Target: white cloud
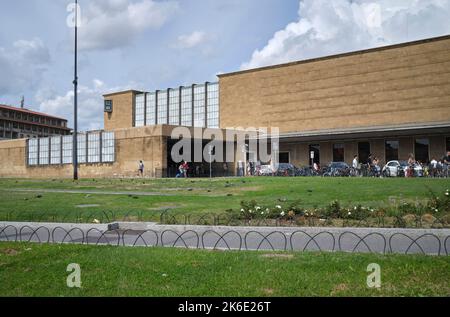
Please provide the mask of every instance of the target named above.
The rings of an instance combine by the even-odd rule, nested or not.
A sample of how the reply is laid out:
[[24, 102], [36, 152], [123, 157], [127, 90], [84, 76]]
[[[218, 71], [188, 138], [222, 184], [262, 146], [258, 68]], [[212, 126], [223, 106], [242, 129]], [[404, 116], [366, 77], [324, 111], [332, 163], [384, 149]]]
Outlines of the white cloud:
[[181, 35], [179, 36], [176, 44], [175, 47], [182, 49], [188, 49], [196, 47], [203, 44], [208, 40], [207, 35], [204, 31], [194, 31], [193, 33], [185, 35]]
[[[78, 115], [79, 129], [84, 131], [102, 129], [103, 127], [103, 95], [110, 92], [126, 90], [137, 85], [133, 83], [122, 87], [109, 87], [102, 81], [98, 79], [93, 79], [91, 86], [80, 85], [78, 92]], [[64, 118], [69, 119], [69, 127], [73, 128], [73, 116], [74, 94], [73, 90], [69, 90], [64, 95], [59, 95], [50, 89], [43, 88], [37, 92], [35, 98], [39, 105], [39, 111]]]
[[398, 43], [442, 35], [450, 34], [450, 24], [448, 18], [450, 14], [450, 1], [446, 0], [335, 0], [300, 0], [299, 21], [288, 24], [283, 30], [277, 31], [264, 48], [255, 51], [250, 60], [242, 65], [240, 69], [248, 69], [346, 52]]
[[0, 47], [0, 68], [1, 72], [0, 81], [0, 94], [20, 94], [39, 83], [42, 75], [50, 62], [50, 54], [48, 49], [39, 37], [32, 40], [21, 40], [14, 42], [12, 48], [8, 48]]
[[175, 1], [170, 1], [158, 2], [151, 0], [142, 0], [138, 2], [132, 2], [125, 0], [91, 0], [88, 5], [81, 7], [82, 26], [79, 31], [80, 45], [80, 50], [106, 50], [120, 47], [128, 45], [134, 40], [136, 36], [142, 33], [148, 29], [158, 29], [164, 25], [179, 9], [179, 4]]

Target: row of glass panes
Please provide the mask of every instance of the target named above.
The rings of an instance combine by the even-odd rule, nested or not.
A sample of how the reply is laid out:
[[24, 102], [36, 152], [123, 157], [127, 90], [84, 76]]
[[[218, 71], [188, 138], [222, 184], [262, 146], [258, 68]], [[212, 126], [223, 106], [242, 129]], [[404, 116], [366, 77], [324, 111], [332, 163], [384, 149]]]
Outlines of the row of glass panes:
[[[28, 140], [28, 165], [47, 165], [72, 164], [73, 135], [68, 136], [57, 136], [48, 138], [32, 139]], [[82, 134], [77, 135], [78, 160], [79, 164], [86, 163], [115, 162], [115, 140], [113, 132], [96, 132], [92, 133]]]
[[[136, 96], [135, 105], [135, 127], [141, 127], [147, 125], [165, 124], [187, 126], [202, 127], [219, 128], [219, 83], [207, 83], [205, 93], [205, 84], [192, 87], [183, 87], [180, 89], [171, 89], [163, 91], [140, 94]], [[207, 111], [207, 121], [205, 124], [205, 111]]]

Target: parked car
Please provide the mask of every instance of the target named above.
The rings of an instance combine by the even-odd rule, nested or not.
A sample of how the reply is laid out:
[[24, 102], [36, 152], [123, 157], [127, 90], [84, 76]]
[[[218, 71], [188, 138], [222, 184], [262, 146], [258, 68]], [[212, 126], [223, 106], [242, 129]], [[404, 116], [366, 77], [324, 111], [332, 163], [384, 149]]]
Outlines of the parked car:
[[272, 168], [270, 165], [262, 165], [258, 167], [257, 168], [257, 175], [260, 176], [272, 176], [273, 173]]
[[[401, 161], [393, 160], [395, 161], [390, 161], [383, 167], [382, 171], [382, 175], [386, 177], [403, 177], [406, 175], [406, 171], [409, 167], [407, 161]], [[414, 166], [414, 176], [417, 177], [422, 177], [423, 175], [423, 169], [421, 165], [416, 163]]]
[[275, 172], [277, 176], [295, 176], [296, 174], [297, 169], [293, 164], [287, 163], [280, 163], [278, 164], [278, 168]]

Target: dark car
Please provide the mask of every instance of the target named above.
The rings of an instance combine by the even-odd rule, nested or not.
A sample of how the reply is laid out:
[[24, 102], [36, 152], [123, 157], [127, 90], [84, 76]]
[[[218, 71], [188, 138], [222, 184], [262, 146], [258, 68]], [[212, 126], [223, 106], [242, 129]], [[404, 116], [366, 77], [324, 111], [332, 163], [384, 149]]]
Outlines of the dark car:
[[322, 174], [325, 176], [339, 177], [340, 176], [349, 176], [350, 171], [350, 167], [347, 163], [343, 162], [331, 162], [327, 167], [324, 173]]
[[287, 163], [279, 163], [278, 165], [278, 169], [275, 171], [277, 176], [295, 176], [296, 174], [297, 169], [293, 164]]

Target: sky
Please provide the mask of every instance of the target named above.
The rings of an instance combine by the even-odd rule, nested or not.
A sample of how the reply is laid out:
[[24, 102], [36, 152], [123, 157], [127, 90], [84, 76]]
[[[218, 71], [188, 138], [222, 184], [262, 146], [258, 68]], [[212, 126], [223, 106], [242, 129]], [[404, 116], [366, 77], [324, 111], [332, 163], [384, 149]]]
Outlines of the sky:
[[[103, 94], [120, 90], [133, 89], [148, 91], [217, 80], [217, 74], [383, 46], [450, 34], [450, 0], [79, 0], [81, 16], [79, 34], [79, 122], [81, 130], [103, 129]], [[0, 2], [0, 104], [19, 105], [23, 94], [26, 108], [67, 118], [71, 128], [73, 115], [73, 30], [70, 26], [71, 14], [68, 10], [71, 0], [17, 0]]]

